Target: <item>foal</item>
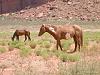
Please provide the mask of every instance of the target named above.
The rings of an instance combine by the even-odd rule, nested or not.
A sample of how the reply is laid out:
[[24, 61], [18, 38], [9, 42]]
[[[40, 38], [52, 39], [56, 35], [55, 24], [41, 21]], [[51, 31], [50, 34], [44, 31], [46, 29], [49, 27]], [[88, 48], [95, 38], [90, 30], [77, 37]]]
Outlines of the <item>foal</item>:
[[80, 50], [80, 46], [84, 45], [83, 44], [83, 33], [81, 27], [77, 25], [71, 25], [59, 26], [49, 25], [45, 25], [43, 24], [40, 29], [38, 36], [40, 36], [46, 32], [47, 32], [52, 35], [57, 42], [56, 47], [58, 51], [58, 45], [62, 51], [61, 41], [60, 43], [61, 38], [62, 39], [64, 39], [68, 40], [69, 38], [73, 38], [75, 43], [75, 46], [74, 51], [70, 52], [71, 53], [75, 52], [77, 48], [77, 44], [79, 47], [79, 52]]
[[31, 40], [30, 36], [30, 32], [26, 30], [16, 30], [13, 35], [12, 40], [13, 42], [15, 37], [16, 37], [16, 40], [19, 40], [19, 36], [20, 36], [24, 35], [25, 37], [24, 43], [27, 39], [27, 36], [29, 40]]

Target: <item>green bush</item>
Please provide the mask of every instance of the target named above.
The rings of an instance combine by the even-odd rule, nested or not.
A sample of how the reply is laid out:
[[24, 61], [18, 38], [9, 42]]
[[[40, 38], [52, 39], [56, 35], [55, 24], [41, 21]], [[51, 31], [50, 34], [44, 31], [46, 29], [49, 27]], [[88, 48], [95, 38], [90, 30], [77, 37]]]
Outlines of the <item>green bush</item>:
[[44, 41], [43, 43], [43, 47], [46, 48], [50, 48], [51, 45], [49, 41]]
[[29, 44], [32, 49], [36, 48], [37, 44], [37, 42], [35, 41], [31, 41]]
[[100, 68], [99, 70], [100, 66], [100, 62], [98, 60], [92, 59], [90, 60], [84, 59], [82, 60], [77, 62], [73, 64], [72, 62], [70, 66], [70, 62], [69, 65], [66, 66], [66, 64], [60, 63], [58, 67], [59, 67], [59, 71], [58, 69], [59, 74], [57, 75], [99, 75], [100, 73]]
[[8, 48], [9, 51], [13, 51], [14, 49], [14, 47], [10, 46]]
[[49, 50], [48, 50], [44, 48], [36, 50], [35, 51], [36, 55], [39, 56], [43, 56], [41, 57], [45, 58], [49, 57], [50, 53], [49, 55]]
[[9, 46], [12, 47], [20, 49], [22, 46], [25, 46], [25, 43], [20, 41], [11, 41], [10, 43], [9, 41]]
[[55, 51], [55, 55], [63, 61], [63, 62], [70, 61], [72, 62], [79, 61], [80, 57], [80, 55], [78, 54], [74, 54], [70, 55], [72, 54], [67, 54], [66, 52], [60, 51]]
[[20, 50], [20, 56], [25, 57], [31, 54], [32, 53], [32, 49], [30, 48], [25, 47], [21, 47]]
[[73, 42], [73, 40], [63, 40], [62, 42], [62, 46], [65, 51], [68, 49], [69, 49], [70, 46]]
[[7, 45], [6, 44], [5, 41], [0, 41], [0, 45], [3, 46]]
[[0, 47], [0, 53], [2, 53], [6, 52], [6, 49], [4, 47]]
[[40, 47], [46, 48], [50, 48], [51, 46], [51, 45], [50, 41], [44, 40], [38, 40], [37, 42], [39, 46], [40, 44]]

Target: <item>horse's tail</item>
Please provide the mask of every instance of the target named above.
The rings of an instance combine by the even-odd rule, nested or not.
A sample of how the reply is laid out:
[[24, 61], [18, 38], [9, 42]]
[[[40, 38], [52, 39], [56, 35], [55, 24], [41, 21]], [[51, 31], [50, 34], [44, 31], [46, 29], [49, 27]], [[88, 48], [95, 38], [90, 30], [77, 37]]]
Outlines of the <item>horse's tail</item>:
[[83, 46], [83, 33], [82, 29], [80, 34], [81, 42], [81, 46]]
[[[81, 43], [80, 43], [82, 47], [83, 45], [83, 32], [81, 27], [77, 25], [73, 25], [74, 30], [75, 28], [76, 35], [78, 35]], [[78, 33], [77, 34], [77, 32], [78, 32]]]

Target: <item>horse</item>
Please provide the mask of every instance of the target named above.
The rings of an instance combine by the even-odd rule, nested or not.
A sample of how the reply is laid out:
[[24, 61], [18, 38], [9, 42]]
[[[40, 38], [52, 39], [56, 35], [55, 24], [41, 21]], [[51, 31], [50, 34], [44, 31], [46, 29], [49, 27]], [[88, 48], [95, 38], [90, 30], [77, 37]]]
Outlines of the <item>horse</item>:
[[15, 37], [17, 38], [15, 39], [19, 41], [19, 36], [23, 36], [24, 34], [25, 38], [24, 43], [27, 39], [28, 36], [28, 40], [31, 40], [30, 35], [30, 31], [26, 30], [16, 30], [13, 35], [12, 40], [13, 42]]
[[64, 39], [69, 40], [67, 39], [73, 38], [74, 42], [75, 42], [75, 46], [74, 50], [69, 53], [74, 53], [76, 50], [78, 45], [79, 47], [78, 46], [80, 52], [80, 47], [84, 46], [83, 45], [83, 32], [81, 27], [77, 25], [64, 25], [62, 26], [58, 25], [60, 26], [52, 25], [48, 25], [42, 24], [41, 28], [40, 26], [40, 32], [39, 30], [38, 36], [40, 36], [44, 34], [46, 32], [52, 35], [57, 42], [56, 47], [58, 51], [58, 45], [62, 51], [61, 41], [60, 40]]

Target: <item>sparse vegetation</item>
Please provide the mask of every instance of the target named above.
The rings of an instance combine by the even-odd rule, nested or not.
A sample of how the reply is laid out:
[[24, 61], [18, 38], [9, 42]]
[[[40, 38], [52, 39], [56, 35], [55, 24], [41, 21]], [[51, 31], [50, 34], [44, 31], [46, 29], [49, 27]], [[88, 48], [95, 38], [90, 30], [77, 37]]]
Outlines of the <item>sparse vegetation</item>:
[[4, 47], [0, 47], [0, 53], [2, 53], [6, 52], [6, 49]]
[[8, 48], [9, 51], [13, 51], [14, 49], [14, 47], [10, 46]]
[[9, 44], [9, 46], [20, 49], [21, 47], [25, 46], [25, 43], [21, 41], [10, 41]]
[[43, 47], [46, 48], [50, 48], [51, 44], [49, 41], [43, 41]]
[[[51, 18], [43, 19], [31, 19], [31, 21], [29, 20], [17, 19], [13, 19], [0, 17], [0, 25], [1, 25], [0, 29], [1, 33], [0, 31], [0, 59], [6, 59], [8, 60], [3, 60], [0, 64], [6, 64], [3, 62], [6, 62], [10, 64], [11, 65], [7, 67], [9, 68], [10, 67], [14, 69], [14, 71], [15, 75], [98, 75], [100, 74], [99, 65], [100, 67], [99, 62], [100, 56], [99, 58], [100, 52], [100, 32], [92, 32], [91, 33], [92, 29], [98, 28], [98, 29], [100, 28], [99, 24], [100, 24], [99, 20], [97, 21], [91, 22], [93, 21], [83, 21], [74, 19], [70, 20], [62, 19], [49, 19]], [[40, 37], [37, 36], [39, 27], [38, 25], [41, 25], [42, 23], [51, 24], [59, 24], [63, 25], [67, 23], [74, 24], [80, 24], [84, 29], [86, 28], [91, 30], [87, 32], [84, 32], [84, 44], [81, 50], [81, 52], [78, 52], [78, 51], [72, 54], [69, 53], [68, 55], [67, 50], [70, 50], [70, 46], [75, 43], [72, 41], [74, 40], [62, 40], [62, 46], [64, 50], [63, 51], [57, 50], [56, 49], [56, 41], [49, 34], [45, 33], [44, 36]], [[19, 41], [11, 41], [12, 31], [18, 28], [24, 28], [25, 25], [25, 28], [29, 28], [31, 32], [31, 36], [32, 40], [30, 41], [23, 42], [24, 38], [22, 37], [23, 39]], [[8, 53], [10, 55], [5, 55], [3, 54], [6, 58], [2, 58], [2, 54], [1, 53], [7, 52], [6, 51], [6, 45], [9, 51], [6, 54]], [[97, 57], [94, 59], [98, 59], [92, 61], [93, 57]], [[17, 52], [20, 53], [20, 56], [18, 55], [17, 57]], [[48, 58], [52, 60], [45, 60], [45, 59], [49, 59]], [[35, 25], [37, 25], [37, 28], [35, 28]], [[14, 51], [16, 51], [16, 54], [14, 54]], [[56, 64], [56, 69], [54, 64], [54, 63]], [[44, 59], [41, 59], [42, 56]], [[11, 21], [14, 20], [13, 22]], [[85, 60], [83, 59], [86, 58]], [[26, 64], [29, 63], [28, 65]], [[24, 71], [23, 69], [24, 67]], [[43, 70], [44, 68], [44, 72]], [[17, 48], [19, 49], [16, 49]], [[20, 57], [21, 56], [21, 59]], [[29, 58], [31, 59], [28, 59]], [[92, 60], [89, 60], [90, 59]]]
[[62, 46], [65, 51], [68, 50], [71, 44], [74, 43], [74, 40], [70, 40], [72, 39], [68, 40], [63, 40], [62, 42]]
[[85, 59], [85, 60], [80, 61], [75, 64], [69, 65], [67, 69], [64, 64], [60, 64], [59, 67], [59, 75], [99, 75], [100, 73], [100, 69], [99, 71], [100, 66], [100, 62], [98, 62], [98, 61], [93, 59], [93, 61], [91, 58], [91, 61]]
[[20, 50], [20, 56], [25, 57], [31, 54], [32, 53], [32, 49], [30, 48], [25, 47], [21, 47]]
[[56, 51], [54, 52], [57, 57], [60, 58], [63, 62], [70, 61], [72, 62], [79, 61], [81, 57], [80, 56], [79, 54], [74, 54], [72, 55], [67, 53], [67, 52], [60, 51]]
[[29, 44], [32, 49], [35, 49], [37, 45], [36, 41], [31, 41]]
[[2, 41], [0, 41], [0, 45], [3, 46], [7, 45], [6, 44], [4, 40]]
[[49, 57], [50, 55], [49, 50], [44, 48], [39, 48], [41, 49], [35, 50], [35, 52], [37, 56], [41, 56], [45, 59]]

